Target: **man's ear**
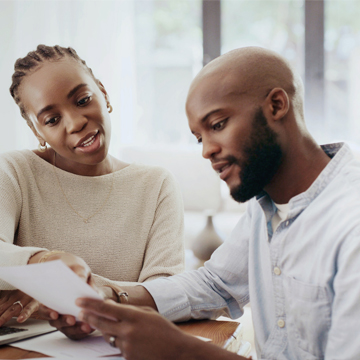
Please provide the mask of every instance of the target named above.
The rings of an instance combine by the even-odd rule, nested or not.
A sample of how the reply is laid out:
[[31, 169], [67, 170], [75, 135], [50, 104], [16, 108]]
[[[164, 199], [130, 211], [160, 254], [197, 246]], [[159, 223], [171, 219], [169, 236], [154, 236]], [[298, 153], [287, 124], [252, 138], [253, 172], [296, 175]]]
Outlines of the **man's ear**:
[[289, 98], [285, 90], [281, 88], [275, 88], [271, 90], [266, 99], [264, 112], [269, 116], [275, 121], [280, 120], [288, 113], [290, 107], [290, 103]]
[[110, 98], [103, 84], [99, 81], [98, 80], [98, 85], [100, 89], [100, 90], [103, 94], [105, 98], [107, 104], [110, 104]]

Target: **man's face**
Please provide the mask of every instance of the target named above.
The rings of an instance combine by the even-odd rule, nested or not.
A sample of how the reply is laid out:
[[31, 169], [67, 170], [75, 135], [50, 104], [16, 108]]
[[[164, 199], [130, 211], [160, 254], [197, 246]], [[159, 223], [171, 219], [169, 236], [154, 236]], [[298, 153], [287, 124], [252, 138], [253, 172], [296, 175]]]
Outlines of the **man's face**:
[[282, 151], [277, 139], [277, 135], [269, 126], [258, 101], [258, 97], [234, 90], [234, 83], [229, 79], [218, 79], [211, 77], [203, 79], [190, 89], [187, 104], [187, 113], [191, 131], [203, 145], [203, 157], [210, 160], [215, 171], [219, 173], [221, 179], [226, 182], [234, 199], [239, 202], [244, 202], [256, 195], [270, 182], [280, 166], [282, 155]]

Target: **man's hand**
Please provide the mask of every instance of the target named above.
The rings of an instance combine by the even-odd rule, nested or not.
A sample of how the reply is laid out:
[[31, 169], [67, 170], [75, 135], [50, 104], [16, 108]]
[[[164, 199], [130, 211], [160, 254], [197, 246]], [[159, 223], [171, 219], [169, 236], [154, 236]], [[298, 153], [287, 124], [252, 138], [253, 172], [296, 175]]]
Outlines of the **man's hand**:
[[184, 351], [186, 342], [191, 343], [193, 339], [179, 330], [176, 326], [157, 313], [156, 311], [148, 307], [136, 307], [129, 305], [125, 305], [117, 304], [110, 300], [103, 301], [88, 299], [78, 299], [76, 303], [84, 309], [79, 316], [82, 321], [87, 323], [92, 327], [101, 331], [106, 341], [109, 342], [110, 337], [115, 337], [115, 344], [121, 351], [123, 356], [129, 360], [145, 359], [149, 360], [185, 359]]
[[171, 322], [167, 320], [150, 307], [137, 307], [129, 305], [117, 304], [110, 300], [101, 301], [90, 299], [77, 299], [76, 304], [84, 309], [79, 316], [82, 321], [89, 324], [92, 327], [101, 331], [106, 341], [115, 345], [120, 349], [123, 356], [128, 360], [166, 360], [170, 359], [175, 360], [245, 360], [245, 358], [225, 350], [218, 346], [201, 341], [194, 337], [183, 332]]
[[[79, 340], [87, 336], [95, 330], [88, 325], [88, 324], [81, 322], [76, 321], [75, 317], [68, 315], [61, 315], [55, 318], [53, 317], [51, 321], [49, 321], [50, 325], [54, 327], [65, 335], [69, 338], [73, 340]], [[96, 287], [92, 280], [92, 276], [90, 279], [90, 285], [105, 299], [112, 298], [114, 295], [113, 290], [109, 287], [105, 286], [101, 287]], [[39, 310], [39, 314], [43, 315], [43, 313]], [[45, 307], [42, 308], [45, 309]]]

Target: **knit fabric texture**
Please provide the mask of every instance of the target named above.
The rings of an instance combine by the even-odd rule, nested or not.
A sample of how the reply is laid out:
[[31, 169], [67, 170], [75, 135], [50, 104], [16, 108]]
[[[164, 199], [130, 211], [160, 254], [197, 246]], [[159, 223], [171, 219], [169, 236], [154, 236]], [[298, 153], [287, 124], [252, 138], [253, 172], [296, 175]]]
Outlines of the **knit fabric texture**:
[[[112, 174], [92, 177], [76, 175], [56, 168], [29, 150], [10, 152], [0, 155], [0, 241], [0, 266], [26, 265], [31, 256], [42, 249], [51, 250], [62, 250], [82, 257], [92, 269], [97, 285], [127, 282], [143, 282], [162, 276], [169, 276], [184, 271], [183, 226], [183, 206], [181, 192], [172, 174], [163, 168], [138, 164], [132, 164]], [[101, 210], [86, 223], [73, 211], [67, 202], [56, 177], [54, 169], [66, 196], [71, 205], [85, 218], [93, 214], [102, 206]], [[0, 290], [14, 288], [0, 279]], [[108, 201], [104, 204], [113, 183], [113, 188]]]

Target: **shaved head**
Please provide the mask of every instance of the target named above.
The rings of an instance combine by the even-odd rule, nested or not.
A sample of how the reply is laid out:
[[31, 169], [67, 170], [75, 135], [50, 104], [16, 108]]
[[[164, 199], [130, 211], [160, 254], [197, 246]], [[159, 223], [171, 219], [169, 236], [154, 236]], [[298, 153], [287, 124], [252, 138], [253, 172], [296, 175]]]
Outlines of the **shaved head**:
[[219, 87], [228, 88], [227, 92], [236, 95], [245, 94], [252, 95], [256, 97], [265, 97], [273, 88], [282, 88], [287, 94], [297, 116], [303, 120], [303, 85], [301, 79], [291, 67], [288, 61], [273, 51], [258, 47], [246, 47], [231, 51], [215, 59], [205, 66], [194, 79], [190, 88], [188, 98], [189, 99], [198, 84], [206, 79], [216, 81]]

